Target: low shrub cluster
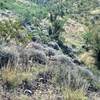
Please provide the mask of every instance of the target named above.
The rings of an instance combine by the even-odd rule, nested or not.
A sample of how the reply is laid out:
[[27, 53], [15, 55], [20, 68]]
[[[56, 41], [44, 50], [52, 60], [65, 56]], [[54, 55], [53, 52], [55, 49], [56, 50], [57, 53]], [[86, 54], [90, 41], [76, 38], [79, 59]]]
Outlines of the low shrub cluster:
[[[28, 31], [25, 31], [24, 27], [22, 27], [20, 21], [17, 20], [18, 21], [10, 20], [9, 18], [8, 20], [4, 20], [0, 22], [0, 39], [1, 41], [9, 42], [11, 39], [15, 38], [15, 40], [20, 42], [24, 42], [26, 38], [26, 34], [25, 33]], [[24, 33], [25, 32], [25, 33]]]

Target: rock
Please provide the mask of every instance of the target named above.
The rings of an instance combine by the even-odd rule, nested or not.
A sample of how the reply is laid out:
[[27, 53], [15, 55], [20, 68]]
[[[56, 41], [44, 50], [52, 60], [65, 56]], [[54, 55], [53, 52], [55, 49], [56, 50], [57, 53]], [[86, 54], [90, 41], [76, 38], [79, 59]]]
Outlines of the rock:
[[33, 32], [34, 30], [34, 28], [31, 24], [31, 23], [26, 20], [23, 22], [22, 21], [22, 25], [30, 32]]
[[86, 50], [87, 51], [91, 50], [90, 49], [90, 46], [88, 44], [88, 47], [85, 43], [83, 46], [82, 44], [82, 48]]
[[33, 42], [41, 43], [41, 38], [38, 36], [33, 36], [32, 39]]
[[20, 83], [20, 88], [23, 88], [25, 94], [26, 91], [26, 94], [32, 94], [32, 85], [29, 81], [28, 83], [28, 80], [23, 80], [21, 84]]
[[32, 91], [27, 89], [23, 92], [26, 94], [30, 96], [32, 95]]
[[52, 72], [48, 71], [50, 72], [47, 72], [39, 73], [37, 77], [37, 81], [42, 82], [40, 83], [46, 84], [51, 78], [52, 80]]
[[75, 56], [73, 52], [72, 52], [67, 55], [73, 59], [75, 58]]
[[61, 50], [60, 49], [59, 45], [55, 42], [50, 42], [49, 41], [48, 46], [53, 48], [57, 50]]
[[73, 61], [75, 64], [80, 65], [83, 63], [77, 58], [74, 58]]
[[60, 47], [63, 51], [63, 53], [68, 54], [72, 53], [73, 50], [72, 49], [70, 46], [64, 45], [62, 41], [60, 40], [58, 40], [58, 43]]

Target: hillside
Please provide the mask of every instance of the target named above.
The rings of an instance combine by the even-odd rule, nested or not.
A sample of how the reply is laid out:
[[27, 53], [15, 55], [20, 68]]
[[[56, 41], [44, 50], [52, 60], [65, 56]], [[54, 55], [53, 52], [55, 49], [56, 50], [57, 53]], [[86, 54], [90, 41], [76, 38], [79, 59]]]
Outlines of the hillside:
[[0, 100], [100, 100], [100, 0], [0, 0]]

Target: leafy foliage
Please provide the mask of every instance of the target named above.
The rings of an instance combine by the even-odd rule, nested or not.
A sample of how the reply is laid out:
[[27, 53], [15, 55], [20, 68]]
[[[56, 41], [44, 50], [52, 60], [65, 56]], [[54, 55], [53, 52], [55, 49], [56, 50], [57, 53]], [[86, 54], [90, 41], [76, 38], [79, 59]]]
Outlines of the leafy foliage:
[[99, 27], [97, 24], [94, 28], [94, 25], [91, 29], [90, 27], [90, 32], [86, 33], [84, 36], [85, 41], [86, 45], [90, 45], [92, 50], [94, 51], [96, 58], [96, 59], [98, 66], [100, 66], [99, 62], [100, 60], [100, 56], [99, 58], [100, 54], [100, 38], [99, 31]]
[[25, 1], [21, 2], [20, 1], [20, 0], [19, 1], [18, 3], [16, 0], [6, 0], [2, 1], [0, 0], [0, 5], [1, 3], [0, 9], [6, 10], [10, 10], [16, 13], [20, 16], [21, 19], [26, 18], [30, 19], [31, 20], [32, 20], [32, 16], [34, 16], [41, 19], [42, 18], [46, 17], [47, 15], [47, 10], [43, 7], [37, 5], [30, 1], [29, 0], [29, 4], [25, 3], [22, 3]]
[[3, 22], [0, 22], [0, 36], [2, 40], [4, 38], [6, 41], [9, 37], [10, 40], [10, 38], [14, 38], [18, 33], [19, 35], [19, 29], [21, 29], [21, 27], [20, 23], [16, 21], [17, 22], [14, 22], [10, 20], [6, 21], [5, 19]]
[[18, 42], [22, 42], [23, 43], [29, 39], [28, 37], [29, 37], [27, 34], [27, 32], [23, 26], [21, 25], [20, 21], [16, 20], [17, 21], [11, 20], [4, 20], [0, 22], [0, 38], [1, 42], [5, 42], [3, 41], [8, 42], [12, 39], [15, 39], [17, 43]]

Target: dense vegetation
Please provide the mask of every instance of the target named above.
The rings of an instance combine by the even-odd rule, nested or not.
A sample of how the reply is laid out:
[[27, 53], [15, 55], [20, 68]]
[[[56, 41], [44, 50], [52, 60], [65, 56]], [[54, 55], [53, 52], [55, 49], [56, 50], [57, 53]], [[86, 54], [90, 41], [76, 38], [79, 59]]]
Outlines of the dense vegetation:
[[100, 1], [98, 0], [0, 0], [0, 100], [6, 100], [4, 99], [11, 100], [99, 100], [100, 98]]

